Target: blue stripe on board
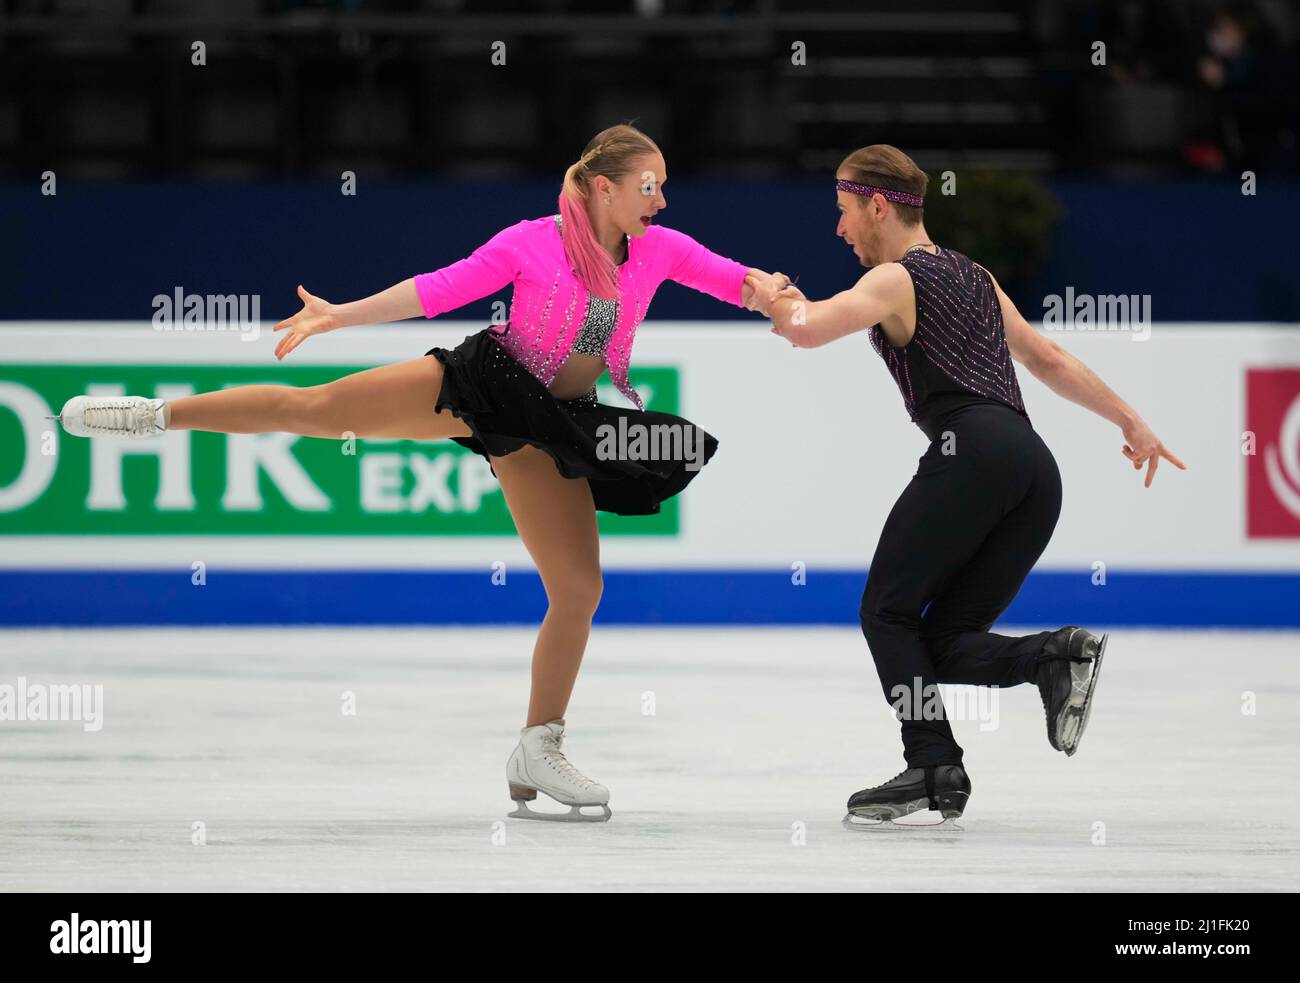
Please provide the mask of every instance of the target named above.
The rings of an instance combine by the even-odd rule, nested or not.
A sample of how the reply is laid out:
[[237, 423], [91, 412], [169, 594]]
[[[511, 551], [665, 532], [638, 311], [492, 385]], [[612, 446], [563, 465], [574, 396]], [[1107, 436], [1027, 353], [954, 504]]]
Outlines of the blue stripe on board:
[[[205, 586], [193, 586], [188, 568], [174, 571], [0, 570], [0, 627], [58, 626], [338, 624], [342, 625], [537, 624], [545, 611], [545, 595], [535, 572], [509, 573], [506, 586], [493, 586], [487, 571], [209, 570]], [[1106, 586], [1093, 586], [1089, 572], [1033, 572], [1001, 623], [1045, 625], [1074, 623], [1098, 626], [1300, 628], [1300, 573], [1218, 572], [1111, 572]], [[804, 586], [793, 586], [788, 570], [608, 570], [597, 624], [616, 625], [855, 625], [866, 571], [812, 569]]]

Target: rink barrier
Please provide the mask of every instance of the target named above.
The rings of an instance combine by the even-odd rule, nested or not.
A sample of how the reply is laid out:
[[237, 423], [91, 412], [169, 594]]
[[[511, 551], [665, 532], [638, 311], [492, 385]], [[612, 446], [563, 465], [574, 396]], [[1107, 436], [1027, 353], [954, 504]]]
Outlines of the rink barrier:
[[[537, 625], [545, 611], [545, 593], [535, 572], [512, 572], [506, 585], [496, 586], [483, 570], [210, 570], [204, 585], [193, 585], [188, 569], [122, 571], [13, 569], [0, 571], [0, 627], [45, 627], [340, 625]], [[1128, 571], [1112, 570], [1105, 586], [1094, 585], [1089, 571], [1045, 571], [1033, 573], [999, 624], [1300, 629], [1300, 573]], [[866, 570], [808, 570], [806, 584], [793, 585], [788, 569], [606, 570], [604, 595], [595, 621], [599, 625], [856, 625]]]

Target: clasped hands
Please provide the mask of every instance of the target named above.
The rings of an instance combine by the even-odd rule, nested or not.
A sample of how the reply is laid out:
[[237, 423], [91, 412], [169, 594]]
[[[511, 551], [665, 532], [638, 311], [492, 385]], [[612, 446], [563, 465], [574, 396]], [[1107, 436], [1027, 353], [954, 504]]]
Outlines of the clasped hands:
[[778, 272], [770, 274], [758, 269], [750, 269], [746, 275], [742, 292], [742, 300], [746, 308], [758, 312], [773, 321], [772, 331], [798, 347], [799, 342], [792, 334], [796, 319], [792, 317], [792, 305], [786, 305], [782, 301], [806, 302], [806, 298], [786, 275]]

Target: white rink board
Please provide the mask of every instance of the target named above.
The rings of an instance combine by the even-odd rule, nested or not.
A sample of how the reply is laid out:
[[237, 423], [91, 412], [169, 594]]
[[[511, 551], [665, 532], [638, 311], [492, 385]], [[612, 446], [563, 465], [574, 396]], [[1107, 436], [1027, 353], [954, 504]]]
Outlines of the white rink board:
[[[660, 567], [788, 568], [796, 560], [829, 567], [865, 568], [885, 517], [926, 445], [864, 333], [816, 350], [794, 350], [762, 326], [650, 321], [639, 331], [633, 364], [679, 366], [682, 413], [720, 438], [720, 452], [685, 493], [679, 537], [606, 537], [601, 556], [608, 569]], [[1247, 542], [1244, 525], [1244, 375], [1246, 368], [1300, 366], [1300, 332], [1293, 326], [1155, 324], [1144, 342], [1122, 332], [1052, 334], [1135, 406], [1191, 470], [1182, 474], [1165, 462], [1149, 490], [1120, 453], [1121, 436], [1113, 426], [1054, 396], [1021, 368], [1019, 372], [1029, 414], [1059, 460], [1065, 487], [1064, 513], [1038, 569], [1086, 569], [1099, 559], [1112, 566], [1156, 570], [1300, 570], [1300, 539]], [[268, 329], [253, 343], [232, 334], [157, 333], [148, 324], [8, 324], [0, 328], [4, 362], [273, 364], [275, 337]], [[480, 562], [484, 546], [470, 538], [215, 537], [202, 543], [212, 562], [256, 566], [457, 567]], [[156, 566], [190, 562], [195, 539], [167, 537], [10, 537], [0, 541], [0, 566]], [[467, 322], [353, 328], [311, 340], [290, 357], [302, 363], [377, 364], [418, 356], [434, 344], [451, 346], [482, 325]], [[530, 563], [521, 545], [512, 538], [493, 537], [495, 555], [510, 563]]]

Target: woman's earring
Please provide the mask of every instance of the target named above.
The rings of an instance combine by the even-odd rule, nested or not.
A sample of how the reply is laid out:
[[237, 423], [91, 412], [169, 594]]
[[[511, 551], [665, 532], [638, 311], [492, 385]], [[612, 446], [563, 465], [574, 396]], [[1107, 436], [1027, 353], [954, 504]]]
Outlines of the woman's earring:
[[607, 205], [611, 204], [611, 198], [607, 196], [603, 198], [603, 202]]

